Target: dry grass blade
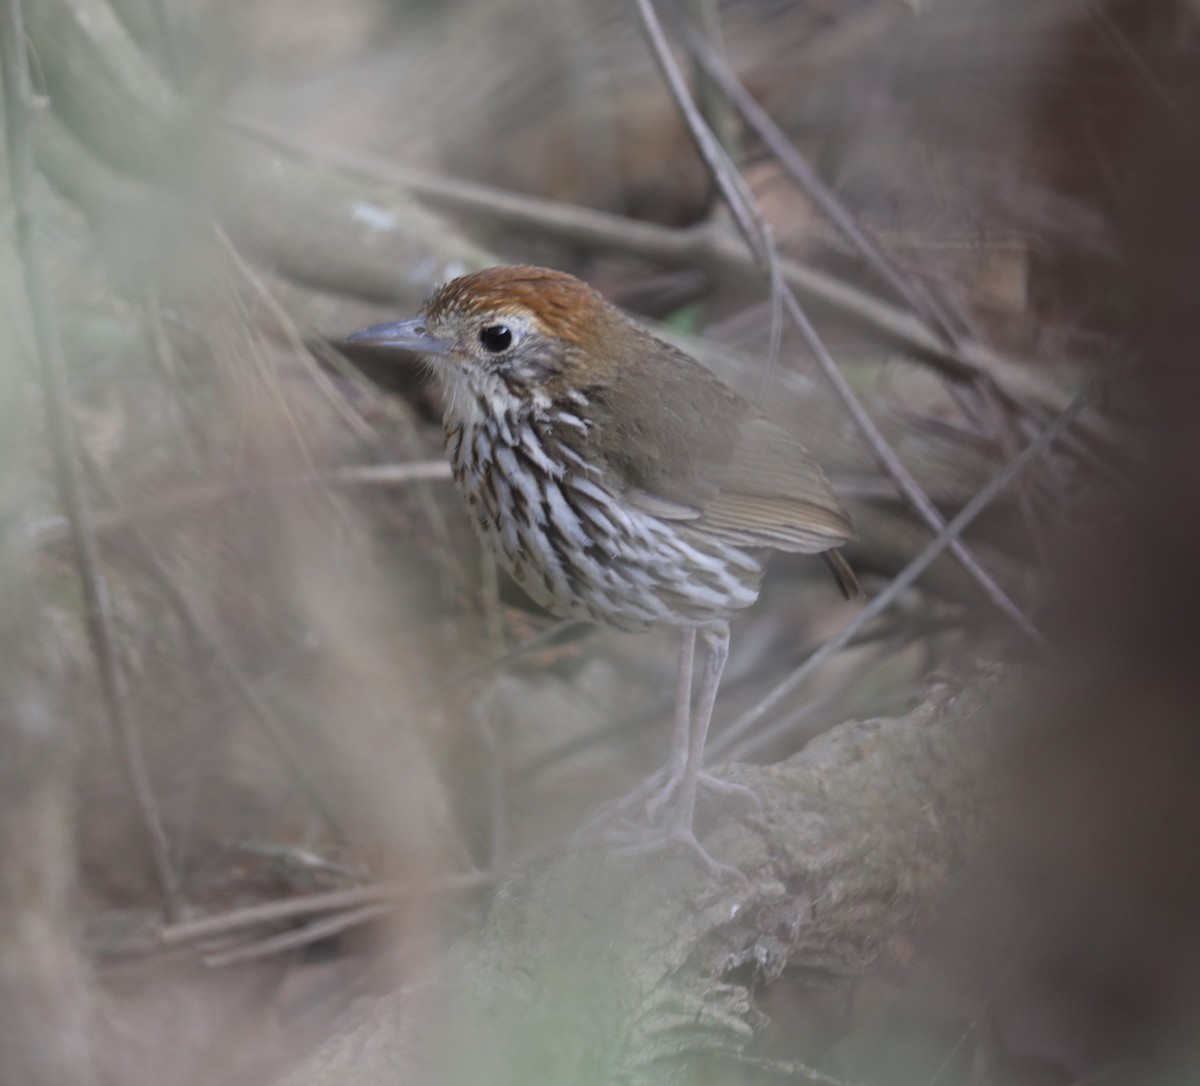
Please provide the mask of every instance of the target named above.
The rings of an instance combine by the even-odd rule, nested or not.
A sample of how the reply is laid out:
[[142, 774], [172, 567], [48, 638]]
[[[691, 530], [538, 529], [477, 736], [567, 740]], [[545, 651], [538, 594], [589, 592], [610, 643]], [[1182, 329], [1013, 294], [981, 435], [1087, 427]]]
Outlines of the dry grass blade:
[[210, 630], [160, 556], [138, 520], [122, 512], [112, 487], [95, 464], [89, 464], [95, 485], [128, 527], [137, 558], [160, 589], [196, 650], [197, 666], [208, 660], [214, 661], [226, 678], [230, 690], [280, 753], [294, 776], [331, 832], [340, 839], [345, 839], [345, 833], [319, 779], [295, 745], [286, 726], [275, 715], [216, 635]]

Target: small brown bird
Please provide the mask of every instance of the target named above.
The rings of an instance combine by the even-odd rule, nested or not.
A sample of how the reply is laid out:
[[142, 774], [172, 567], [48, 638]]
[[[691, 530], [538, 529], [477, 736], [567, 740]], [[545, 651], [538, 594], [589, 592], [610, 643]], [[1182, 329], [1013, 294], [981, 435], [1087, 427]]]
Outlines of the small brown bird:
[[[565, 273], [531, 266], [501, 266], [457, 278], [435, 292], [415, 319], [375, 326], [349, 337], [348, 342], [420, 353], [443, 385], [445, 443], [455, 478], [485, 545], [535, 600], [559, 617], [590, 620], [633, 632], [664, 625], [683, 628], [673, 752], [664, 784], [648, 806], [652, 815], [678, 793], [673, 814], [653, 841], [684, 841], [712, 867], [720, 867], [698, 843], [692, 827], [698, 784], [737, 790], [701, 772], [701, 760], [729, 641], [729, 618], [756, 601], [767, 550], [823, 553], [846, 595], [860, 593], [854, 575], [834, 549], [854, 537], [850, 521], [819, 467], [795, 438], [772, 423], [698, 362], [632, 321], [585, 283]], [[691, 714], [691, 671], [697, 632], [708, 649], [695, 715]]]

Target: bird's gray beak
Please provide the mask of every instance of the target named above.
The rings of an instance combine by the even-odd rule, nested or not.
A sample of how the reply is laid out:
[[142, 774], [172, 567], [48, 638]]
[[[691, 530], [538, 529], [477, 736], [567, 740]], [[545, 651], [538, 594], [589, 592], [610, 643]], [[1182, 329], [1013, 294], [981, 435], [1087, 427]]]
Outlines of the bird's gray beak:
[[445, 342], [429, 334], [424, 317], [402, 321], [375, 325], [346, 337], [345, 343], [377, 348], [403, 350], [424, 354], [443, 355], [448, 353], [449, 347]]

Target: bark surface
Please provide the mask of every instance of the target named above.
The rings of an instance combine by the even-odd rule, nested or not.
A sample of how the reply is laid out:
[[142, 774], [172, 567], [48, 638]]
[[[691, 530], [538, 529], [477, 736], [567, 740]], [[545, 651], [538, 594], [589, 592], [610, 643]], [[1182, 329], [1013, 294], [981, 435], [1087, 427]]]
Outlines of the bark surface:
[[430, 978], [381, 1001], [288, 1078], [288, 1086], [395, 1083], [659, 1083], [688, 1079], [699, 1065], [722, 1065], [746, 1054], [767, 1022], [756, 998], [785, 973], [833, 984], [861, 978], [885, 961], [905, 958], [908, 935], [985, 840], [998, 808], [999, 787], [989, 767], [991, 709], [1005, 682], [987, 675], [962, 694], [938, 687], [907, 717], [845, 723], [787, 762], [771, 767], [735, 766], [730, 778], [757, 790], [764, 807], [761, 826], [724, 807], [705, 840], [718, 858], [741, 866], [749, 883], [716, 879], [687, 856], [612, 858], [599, 848], [574, 851], [501, 887], [480, 930], [456, 945]]

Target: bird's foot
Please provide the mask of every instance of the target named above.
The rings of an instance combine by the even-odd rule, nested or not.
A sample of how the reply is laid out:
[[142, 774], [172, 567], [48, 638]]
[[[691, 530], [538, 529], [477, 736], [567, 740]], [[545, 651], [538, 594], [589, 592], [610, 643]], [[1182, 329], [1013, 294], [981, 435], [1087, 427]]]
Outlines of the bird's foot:
[[[760, 797], [751, 789], [746, 786], [727, 781], [713, 774], [701, 771], [697, 776], [697, 785], [723, 796], [745, 799], [753, 804], [757, 816], [762, 819], [764, 811]], [[651, 794], [645, 803], [645, 811], [651, 822], [656, 822], [659, 816], [666, 808], [685, 776], [681, 769], [672, 774], [661, 788]]]
[[611, 836], [613, 824], [620, 821], [628, 822], [629, 813], [654, 796], [666, 778], [666, 770], [659, 770], [645, 778], [637, 787], [622, 797], [602, 804], [580, 827], [573, 836], [573, 840], [578, 843], [600, 834]]
[[[576, 841], [590, 837], [620, 820], [628, 822], [631, 812], [641, 805], [651, 825], [657, 824], [685, 777], [682, 768], [660, 769], [645, 778], [638, 786], [624, 796], [605, 804], [584, 822], [575, 835]], [[748, 801], [754, 806], [756, 815], [761, 821], [764, 811], [760, 797], [751, 788], [727, 781], [711, 773], [701, 772], [697, 778], [697, 785], [723, 796], [740, 798]]]
[[750, 887], [750, 878], [737, 867], [717, 860], [698, 839], [692, 826], [676, 822], [676, 824], [660, 828], [627, 831], [624, 835], [624, 843], [613, 849], [611, 855], [615, 857], [629, 857], [645, 855], [676, 848], [684, 849], [697, 859], [712, 873], [720, 877], [731, 877]]
[[[611, 856], [644, 855], [673, 848], [685, 848], [714, 874], [734, 877], [743, 882], [750, 882], [744, 873], [734, 866], [720, 862], [698, 841], [692, 822], [691, 811], [695, 796], [685, 812], [679, 793], [686, 776], [682, 771], [668, 767], [649, 776], [634, 789], [619, 799], [607, 804], [588, 820], [576, 834], [576, 841], [598, 837], [613, 847]], [[760, 820], [763, 815], [762, 802], [754, 790], [702, 771], [696, 776], [695, 785], [721, 795], [747, 800], [752, 803]], [[639, 806], [645, 811], [649, 824], [639, 824], [636, 813]]]

